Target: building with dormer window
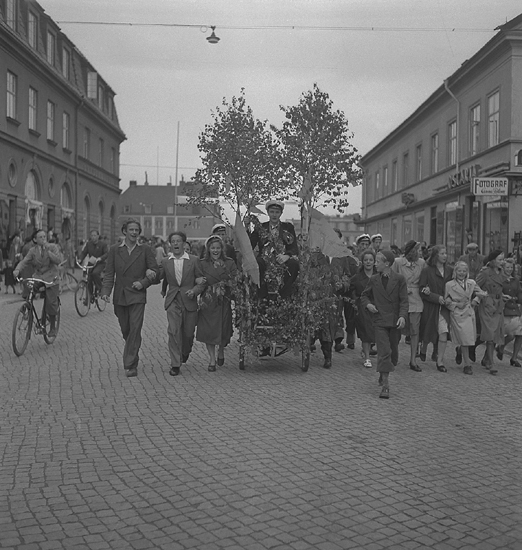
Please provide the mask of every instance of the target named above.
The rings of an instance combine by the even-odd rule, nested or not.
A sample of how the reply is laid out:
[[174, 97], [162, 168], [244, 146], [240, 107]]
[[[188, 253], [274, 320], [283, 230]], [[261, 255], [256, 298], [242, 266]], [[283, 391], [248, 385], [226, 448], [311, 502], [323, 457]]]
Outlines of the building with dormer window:
[[119, 150], [125, 136], [119, 124], [114, 102], [115, 92], [39, 4], [33, 0], [0, 0], [0, 240], [6, 240], [17, 231], [29, 236], [35, 228], [53, 229], [64, 240], [70, 237], [74, 242], [88, 238], [90, 230], [97, 229], [114, 243], [117, 236], [119, 185]]
[[522, 218], [522, 14], [498, 28], [498, 33], [456, 71], [407, 119], [361, 158], [364, 172], [362, 218], [366, 233], [383, 233], [385, 244], [402, 246], [410, 239], [446, 245], [449, 261], [453, 261], [461, 255], [469, 242], [476, 242], [484, 254], [495, 248], [519, 252]]

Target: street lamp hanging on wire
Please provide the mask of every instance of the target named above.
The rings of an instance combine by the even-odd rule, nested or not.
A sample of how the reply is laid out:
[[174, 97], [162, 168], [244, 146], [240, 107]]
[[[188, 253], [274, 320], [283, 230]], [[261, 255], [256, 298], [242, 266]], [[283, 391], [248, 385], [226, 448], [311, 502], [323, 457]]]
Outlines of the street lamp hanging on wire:
[[219, 42], [220, 38], [215, 35], [215, 26], [211, 26], [212, 32], [210, 36], [205, 39], [211, 44], [216, 44]]

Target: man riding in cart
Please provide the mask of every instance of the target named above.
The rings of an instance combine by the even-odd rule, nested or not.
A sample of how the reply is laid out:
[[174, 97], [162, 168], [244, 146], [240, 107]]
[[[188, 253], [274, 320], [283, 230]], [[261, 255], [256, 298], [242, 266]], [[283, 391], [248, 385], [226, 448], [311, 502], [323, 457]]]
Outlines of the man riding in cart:
[[[269, 200], [266, 204], [266, 210], [270, 221], [257, 225], [250, 235], [250, 239], [253, 251], [257, 247], [259, 252], [257, 258], [260, 271], [260, 278], [261, 282], [260, 293], [260, 298], [266, 298], [270, 292], [275, 290], [283, 300], [292, 296], [293, 285], [297, 278], [299, 272], [298, 247], [294, 225], [288, 222], [282, 222], [280, 219], [284, 209], [284, 203], [277, 200]], [[276, 277], [277, 286], [271, 285], [272, 273], [269, 265], [274, 265], [283, 269], [275, 270], [281, 275]]]

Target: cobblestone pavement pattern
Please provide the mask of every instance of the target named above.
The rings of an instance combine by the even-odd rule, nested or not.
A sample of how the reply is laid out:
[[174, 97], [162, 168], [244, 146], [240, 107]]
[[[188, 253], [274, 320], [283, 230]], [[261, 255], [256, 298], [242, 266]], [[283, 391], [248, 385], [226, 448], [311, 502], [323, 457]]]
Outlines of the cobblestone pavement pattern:
[[401, 343], [401, 363], [391, 380], [391, 400], [380, 400], [376, 371], [363, 368], [359, 348], [335, 354], [333, 369], [324, 371], [320, 355], [313, 354], [309, 373], [300, 371], [300, 358], [289, 353], [276, 359], [265, 358], [250, 362], [244, 372], [239, 371], [237, 340], [227, 349], [226, 364], [215, 373], [208, 373], [205, 348], [199, 343], [180, 377], [170, 378], [166, 340], [166, 318], [157, 287], [149, 292], [139, 377], [127, 380], [121, 366], [122, 340], [111, 305], [103, 314], [95, 310], [82, 320], [75, 312], [72, 292], [62, 295], [62, 323], [57, 341], [48, 347], [41, 337], [32, 338], [24, 357], [15, 358], [10, 345], [12, 320], [18, 305], [2, 297], [0, 333], [1, 461], [0, 484], [0, 549], [169, 549], [227, 550], [450, 549], [522, 549], [521, 443], [520, 398], [522, 391], [522, 373], [505, 358], [495, 378], [476, 364], [474, 376], [465, 376], [454, 362], [453, 347], [448, 348], [448, 374], [437, 373], [433, 362], [425, 362], [422, 374], [408, 370], [407, 346]]

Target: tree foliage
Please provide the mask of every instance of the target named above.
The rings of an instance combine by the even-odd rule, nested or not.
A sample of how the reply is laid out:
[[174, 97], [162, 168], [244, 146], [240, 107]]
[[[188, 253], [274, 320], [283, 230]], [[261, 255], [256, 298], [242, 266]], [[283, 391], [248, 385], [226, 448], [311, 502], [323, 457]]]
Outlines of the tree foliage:
[[214, 202], [217, 196], [238, 211], [239, 205], [253, 206], [277, 194], [277, 179], [278, 163], [273, 160], [279, 156], [273, 135], [267, 124], [254, 118], [251, 108], [246, 105], [243, 89], [238, 97], [233, 97], [230, 103], [223, 99], [222, 106], [212, 113], [213, 123], [206, 125], [204, 131], [200, 134], [198, 147], [204, 167], [196, 172], [195, 181], [200, 184], [198, 202]]
[[353, 133], [349, 129], [347, 120], [343, 112], [333, 109], [333, 103], [326, 92], [322, 92], [315, 83], [313, 89], [303, 94], [298, 104], [292, 107], [279, 106], [285, 114], [285, 121], [280, 129], [273, 127], [279, 146], [280, 170], [280, 185], [287, 190], [288, 195], [302, 196], [303, 185], [307, 188], [307, 179], [311, 184], [309, 192], [310, 205], [314, 206], [320, 203], [332, 205], [341, 211], [348, 205], [348, 188], [359, 184], [361, 176], [358, 152], [352, 144]]

